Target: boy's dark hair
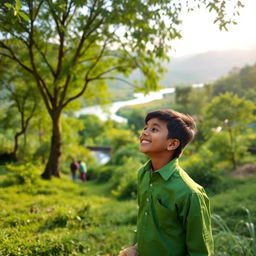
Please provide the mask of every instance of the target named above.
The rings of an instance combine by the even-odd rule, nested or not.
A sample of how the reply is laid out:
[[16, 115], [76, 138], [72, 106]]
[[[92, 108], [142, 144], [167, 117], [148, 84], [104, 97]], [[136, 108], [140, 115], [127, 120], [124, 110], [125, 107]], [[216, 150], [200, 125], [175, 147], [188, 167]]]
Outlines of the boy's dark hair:
[[178, 158], [187, 144], [192, 141], [196, 133], [196, 125], [194, 120], [188, 115], [186, 115], [170, 109], [171, 110], [158, 110], [151, 112], [148, 113], [145, 118], [145, 125], [150, 119], [155, 118], [164, 121], [167, 123], [168, 134], [167, 138], [172, 138], [177, 139], [181, 142], [180, 143], [179, 147], [175, 150], [173, 157], [174, 158]]

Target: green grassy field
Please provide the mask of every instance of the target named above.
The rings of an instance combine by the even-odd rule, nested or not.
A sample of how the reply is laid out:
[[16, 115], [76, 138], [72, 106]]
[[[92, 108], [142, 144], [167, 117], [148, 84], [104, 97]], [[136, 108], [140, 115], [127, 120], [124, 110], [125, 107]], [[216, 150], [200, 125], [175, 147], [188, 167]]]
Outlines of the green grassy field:
[[[68, 176], [64, 176], [60, 179], [53, 178], [50, 182], [37, 178], [31, 183], [20, 184], [2, 169], [0, 173], [0, 202], [1, 206], [0, 213], [0, 256], [29, 255], [75, 255], [108, 256], [117, 255], [120, 249], [131, 244], [136, 224], [137, 205], [135, 200], [118, 201], [112, 196], [109, 184], [98, 184], [92, 181], [84, 183], [79, 182], [73, 183]], [[216, 255], [247, 256], [252, 256], [255, 241], [248, 232], [244, 224], [248, 221], [248, 217], [242, 206], [249, 209], [254, 223], [256, 210], [255, 199], [255, 186], [256, 176], [242, 182], [229, 181], [234, 184], [221, 193], [211, 198], [213, 213], [220, 215], [228, 226], [228, 230], [224, 230], [220, 220], [213, 221], [214, 235], [216, 242]], [[237, 244], [232, 240], [239, 238]]]

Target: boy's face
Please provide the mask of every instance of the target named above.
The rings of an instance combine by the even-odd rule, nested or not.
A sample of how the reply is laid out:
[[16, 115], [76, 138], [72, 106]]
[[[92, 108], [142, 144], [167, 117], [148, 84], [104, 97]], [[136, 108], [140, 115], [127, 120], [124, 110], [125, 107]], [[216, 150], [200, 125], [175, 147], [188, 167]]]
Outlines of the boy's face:
[[170, 151], [170, 145], [172, 141], [172, 139], [171, 138], [167, 138], [168, 134], [167, 123], [164, 121], [160, 120], [156, 118], [151, 118], [147, 123], [144, 127], [144, 128], [140, 136], [140, 151], [150, 156], [157, 155]]

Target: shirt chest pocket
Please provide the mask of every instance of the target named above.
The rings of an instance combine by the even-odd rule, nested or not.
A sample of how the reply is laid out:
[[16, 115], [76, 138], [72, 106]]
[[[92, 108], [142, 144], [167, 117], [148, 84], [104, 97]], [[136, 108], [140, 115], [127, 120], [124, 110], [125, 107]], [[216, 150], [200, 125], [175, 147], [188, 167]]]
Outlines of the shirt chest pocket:
[[177, 211], [175, 205], [176, 204], [171, 204], [170, 202], [166, 202], [161, 199], [162, 198], [157, 197], [153, 199], [153, 206], [154, 218], [155, 224], [162, 228], [172, 228], [175, 224], [177, 221]]

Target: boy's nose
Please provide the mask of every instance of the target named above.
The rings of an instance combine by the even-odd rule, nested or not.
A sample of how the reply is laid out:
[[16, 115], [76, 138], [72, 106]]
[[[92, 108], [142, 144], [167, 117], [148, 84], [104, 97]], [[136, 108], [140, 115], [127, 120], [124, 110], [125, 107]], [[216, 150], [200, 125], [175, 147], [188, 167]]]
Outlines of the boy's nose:
[[143, 129], [142, 134], [148, 135], [149, 133], [149, 129], [145, 128], [147, 129]]

